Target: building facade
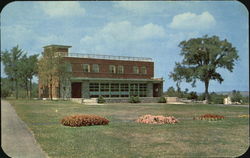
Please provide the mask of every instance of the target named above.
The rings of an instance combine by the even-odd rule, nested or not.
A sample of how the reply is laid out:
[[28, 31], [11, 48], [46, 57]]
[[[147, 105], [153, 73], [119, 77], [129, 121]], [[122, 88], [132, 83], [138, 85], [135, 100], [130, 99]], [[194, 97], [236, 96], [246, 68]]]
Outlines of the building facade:
[[[44, 52], [49, 49], [53, 49], [55, 52], [55, 54], [60, 54], [65, 62], [70, 63], [68, 69], [72, 74], [68, 83], [64, 83], [54, 82], [52, 89], [52, 98], [96, 98], [100, 96], [111, 98], [116, 97], [129, 97], [133, 96], [146, 97], [160, 97], [163, 92], [163, 78], [154, 78], [154, 63], [151, 58], [134, 57], [118, 56], [87, 54], [69, 53], [69, 49], [71, 46], [54, 45], [44, 46]], [[49, 98], [50, 94], [49, 86], [43, 85], [39, 80], [39, 94], [40, 98]]]

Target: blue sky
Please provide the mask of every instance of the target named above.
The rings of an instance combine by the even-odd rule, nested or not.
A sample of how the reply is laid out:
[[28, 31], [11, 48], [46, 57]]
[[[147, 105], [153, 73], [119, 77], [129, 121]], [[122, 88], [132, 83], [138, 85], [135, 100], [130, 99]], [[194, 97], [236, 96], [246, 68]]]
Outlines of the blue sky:
[[[71, 45], [70, 53], [89, 53], [113, 55], [133, 56], [152, 57], [155, 63], [155, 77], [162, 77], [165, 79], [164, 90], [166, 90], [171, 86], [175, 86], [175, 84], [168, 76], [173, 69], [176, 62], [182, 60], [178, 45], [181, 41], [196, 37], [200, 37], [206, 34], [210, 36], [217, 35], [222, 39], [226, 39], [234, 45], [238, 51], [240, 58], [235, 67], [233, 73], [225, 70], [217, 70], [222, 73], [224, 80], [222, 84], [212, 81], [209, 88], [209, 92], [216, 91], [229, 91], [236, 90], [247, 91], [249, 88], [249, 40], [248, 11], [244, 5], [236, 1], [221, 1], [217, 2], [213, 1], [183, 1], [179, 2], [173, 1], [124, 1], [118, 2], [114, 1], [104, 2], [86, 1], [80, 2], [75, 1], [71, 2], [13, 2], [4, 7], [1, 13], [1, 51], [10, 49], [18, 44], [23, 50], [29, 54], [40, 54], [44, 45], [54, 44]], [[204, 92], [204, 87], [203, 83], [198, 82], [196, 87], [192, 88], [189, 84], [184, 83], [180, 84], [183, 91], [186, 87], [191, 91]], [[1, 65], [1, 76], [4, 76], [3, 68]]]

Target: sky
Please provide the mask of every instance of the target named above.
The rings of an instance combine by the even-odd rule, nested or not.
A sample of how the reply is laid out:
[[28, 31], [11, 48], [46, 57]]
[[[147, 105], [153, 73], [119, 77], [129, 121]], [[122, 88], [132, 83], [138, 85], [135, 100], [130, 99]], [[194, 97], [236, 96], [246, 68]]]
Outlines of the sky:
[[[228, 91], [236, 90], [245, 91], [249, 91], [249, 32], [248, 19], [249, 14], [247, 8], [241, 3], [237, 1], [154, 1], [106, 1], [98, 2], [94, 1], [50, 2], [32, 2], [24, 1], [10, 3], [4, 7], [1, 13], [1, 51], [8, 50], [17, 45], [25, 52], [29, 55], [37, 54], [41, 54], [43, 46], [52, 44], [69, 45], [73, 47], [69, 49], [71, 53], [82, 53], [146, 57], [152, 58], [155, 63], [154, 68], [156, 78], [164, 77], [164, 92], [171, 86], [175, 87], [175, 82], [169, 78], [169, 74], [174, 70], [175, 62], [179, 62], [183, 59], [180, 55], [180, 49], [178, 45], [181, 41], [204, 36], [205, 35], [211, 36], [215, 35], [220, 37], [221, 40], [227, 39], [238, 50], [238, 54], [240, 58], [237, 62], [232, 73], [226, 70], [218, 69], [225, 81], [220, 84], [216, 81], [211, 82], [209, 88], [209, 92]], [[190, 84], [182, 82], [181, 87], [182, 91], [187, 88], [191, 91], [204, 92], [204, 85], [202, 82], [197, 82], [196, 87], [192, 87]], [[1, 76], [4, 77], [3, 65], [1, 63]]]

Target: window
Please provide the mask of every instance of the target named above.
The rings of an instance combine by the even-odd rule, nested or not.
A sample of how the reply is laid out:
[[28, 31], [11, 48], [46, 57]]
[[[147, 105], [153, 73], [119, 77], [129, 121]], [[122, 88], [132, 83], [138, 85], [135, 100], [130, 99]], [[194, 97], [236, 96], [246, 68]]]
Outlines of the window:
[[100, 86], [100, 91], [107, 92], [109, 92], [109, 83], [101, 83]]
[[120, 94], [121, 92], [121, 97], [129, 97], [129, 85], [127, 84], [120, 84], [120, 92], [121, 90]]
[[112, 83], [111, 86], [111, 92], [118, 91], [119, 91], [119, 84], [114, 83], [116, 84]]
[[116, 69], [115, 65], [110, 65], [109, 68], [110, 73], [116, 73]]
[[96, 73], [100, 72], [99, 71], [99, 65], [97, 64], [93, 64], [92, 67], [92, 71]]
[[119, 84], [117, 83], [111, 83], [111, 87], [110, 92], [111, 90], [110, 94], [111, 92], [111, 97], [119, 97]]
[[123, 74], [124, 72], [124, 66], [120, 65], [118, 67], [118, 74]]
[[99, 83], [90, 83], [89, 86], [89, 91], [98, 92], [99, 92]]
[[83, 72], [90, 72], [90, 65], [88, 64], [83, 64]]
[[109, 83], [101, 83], [100, 86], [100, 92], [101, 90], [100, 94], [101, 96], [106, 97], [110, 97], [109, 86], [110, 86]]
[[135, 74], [139, 74], [139, 68], [137, 66], [133, 66], [133, 73]]
[[138, 84], [130, 84], [130, 96], [138, 96]]
[[121, 91], [129, 91], [129, 85], [127, 84], [120, 84]]
[[143, 74], [147, 74], [147, 70], [145, 66], [144, 66], [142, 67], [141, 68], [141, 73]]
[[147, 93], [147, 84], [139, 84], [139, 93], [140, 97], [146, 97]]

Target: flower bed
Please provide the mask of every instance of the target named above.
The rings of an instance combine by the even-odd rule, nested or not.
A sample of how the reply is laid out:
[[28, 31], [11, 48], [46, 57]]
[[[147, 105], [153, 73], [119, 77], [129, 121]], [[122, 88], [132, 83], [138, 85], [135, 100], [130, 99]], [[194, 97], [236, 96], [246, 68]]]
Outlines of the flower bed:
[[100, 116], [94, 115], [71, 115], [73, 116], [68, 116], [64, 117], [61, 121], [61, 125], [62, 124], [65, 126], [78, 127], [83, 126], [100, 125], [107, 125], [109, 122], [109, 120]]
[[209, 114], [204, 114], [206, 115], [202, 115], [198, 117], [197, 117], [193, 119], [200, 120], [208, 120], [212, 121], [221, 120], [225, 118], [225, 117], [221, 115]]
[[177, 119], [172, 116], [169, 116], [165, 117], [160, 115], [156, 116], [150, 115], [145, 115], [140, 117], [135, 121], [139, 123], [152, 124], [174, 124], [180, 122]]

